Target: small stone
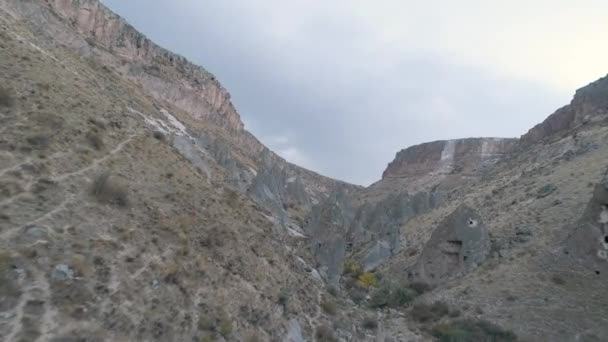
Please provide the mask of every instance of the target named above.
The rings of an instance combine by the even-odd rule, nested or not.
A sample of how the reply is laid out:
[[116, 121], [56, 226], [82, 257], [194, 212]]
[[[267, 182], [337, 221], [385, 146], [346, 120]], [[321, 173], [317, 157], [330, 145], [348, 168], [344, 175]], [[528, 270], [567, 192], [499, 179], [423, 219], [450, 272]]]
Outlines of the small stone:
[[158, 280], [154, 279], [151, 284], [152, 288], [154, 289], [158, 289], [160, 286], [160, 282], [159, 284]]
[[74, 278], [74, 271], [68, 266], [64, 264], [58, 264], [60, 265], [56, 265], [51, 275], [53, 279], [62, 281], [71, 280]]

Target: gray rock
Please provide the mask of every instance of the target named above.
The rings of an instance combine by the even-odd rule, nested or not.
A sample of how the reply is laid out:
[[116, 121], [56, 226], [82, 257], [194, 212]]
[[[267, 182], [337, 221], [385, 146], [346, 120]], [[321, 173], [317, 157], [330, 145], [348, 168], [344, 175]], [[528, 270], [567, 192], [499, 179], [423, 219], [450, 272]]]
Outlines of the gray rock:
[[194, 144], [190, 137], [183, 135], [179, 135], [174, 137], [172, 144], [179, 152], [183, 156], [191, 162], [195, 166], [199, 168], [208, 178], [212, 178], [211, 177], [208, 164], [206, 160], [206, 152], [199, 147]]
[[565, 251], [569, 256], [577, 259], [577, 264], [587, 268], [591, 271], [598, 275], [604, 276], [608, 275], [608, 176], [605, 176], [603, 180], [595, 186], [592, 197], [589, 202], [584, 212], [575, 225], [565, 243]]
[[63, 264], [60, 264], [56, 265], [52, 273], [51, 272], [51, 277], [55, 280], [63, 281], [72, 280], [74, 277], [74, 271], [67, 265]]
[[369, 249], [367, 253], [363, 258], [361, 263], [365, 271], [369, 271], [374, 269], [378, 267], [392, 255], [391, 248], [389, 242], [383, 240], [379, 240]]
[[474, 269], [484, 261], [490, 252], [491, 244], [487, 229], [478, 214], [473, 210], [465, 205], [461, 205], [441, 223], [425, 246], [417, 263], [413, 277], [418, 278], [432, 284], [439, 283], [453, 277], [462, 275]]
[[283, 342], [303, 342], [305, 341], [302, 335], [301, 327], [298, 321], [294, 319], [293, 319], [289, 321], [289, 322], [287, 334], [283, 340]]

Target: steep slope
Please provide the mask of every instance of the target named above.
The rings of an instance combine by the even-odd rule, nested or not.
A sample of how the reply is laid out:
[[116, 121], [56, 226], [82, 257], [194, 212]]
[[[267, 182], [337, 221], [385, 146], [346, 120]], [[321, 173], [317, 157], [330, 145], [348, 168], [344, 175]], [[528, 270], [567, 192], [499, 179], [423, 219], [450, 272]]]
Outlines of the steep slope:
[[607, 339], [606, 190], [608, 163], [608, 77], [577, 91], [572, 101], [519, 139], [473, 138], [426, 143], [399, 151], [378, 182], [365, 189], [330, 179], [285, 162], [245, 130], [227, 92], [209, 72], [151, 42], [96, 0], [0, 1], [0, 338], [9, 341], [95, 341], [172, 340], [285, 341], [425, 341], [437, 337], [513, 341], [515, 336], [484, 321], [493, 322], [531, 341], [601, 341]]
[[[41, 46], [64, 46], [94, 63], [102, 65], [141, 87], [144, 92], [163, 104], [170, 105], [186, 114], [192, 122], [202, 123], [210, 132], [193, 132], [193, 137], [209, 151], [212, 158], [228, 170], [227, 181], [239, 192], [251, 192], [252, 196], [285, 216], [282, 207], [288, 204], [299, 204], [307, 209], [311, 201], [316, 202], [337, 185], [348, 186], [348, 184], [327, 178], [289, 163], [270, 151], [245, 129], [239, 115], [230, 100], [230, 94], [225, 90], [211, 73], [181, 57], [156, 45], [97, 0], [80, 0], [24, 1], [12, 0], [3, 2], [2, 7], [13, 16], [26, 21], [32, 31], [42, 39]], [[187, 125], [192, 131], [197, 128]], [[287, 188], [285, 184], [295, 183]]]
[[[231, 340], [245, 340], [250, 335], [265, 340], [280, 340], [292, 325], [310, 335], [317, 312], [317, 293], [322, 289], [304, 268], [304, 264], [286, 246], [288, 235], [282, 230], [278, 230], [258, 206], [232, 190], [224, 183], [225, 171], [212, 161], [207, 161], [208, 173], [197, 167], [169, 142], [189, 135], [179, 121], [138, 87], [122, 80], [119, 75], [59, 48], [43, 49], [38, 44], [44, 42], [30, 33], [28, 28], [9, 16], [2, 15], [0, 21], [0, 75], [3, 91], [0, 120], [0, 296], [1, 300], [0, 339], [4, 341], [64, 341], [68, 340], [111, 341], [151, 340], [168, 341], [200, 339], [220, 334]], [[279, 305], [282, 289], [290, 291], [286, 305]]]
[[[423, 319], [424, 303], [440, 302], [467, 318], [489, 320], [513, 331], [520, 337], [536, 341], [599, 341], [608, 338], [605, 320], [608, 315], [608, 301], [603, 294], [607, 290], [605, 210], [605, 176], [608, 171], [608, 122], [607, 118], [608, 78], [603, 78], [577, 91], [571, 104], [559, 110], [519, 139], [476, 138], [433, 142], [411, 147], [399, 152], [378, 182], [341, 199], [347, 205], [349, 216], [337, 211], [333, 215], [352, 218], [335, 236], [344, 236], [346, 251], [340, 261], [328, 258], [326, 262], [346, 264], [349, 273], [357, 263], [365, 270], [372, 270], [377, 278], [405, 286], [404, 293], [412, 293], [408, 287], [433, 290], [416, 299], [419, 305], [409, 309], [411, 318], [394, 318], [391, 329], [397, 330], [400, 322], [415, 330], [416, 325], [426, 331], [441, 320], [433, 334], [453, 332], [449, 322], [457, 319], [445, 317]], [[360, 299], [361, 283], [353, 285], [349, 274], [341, 279], [341, 288], [356, 301]], [[379, 289], [362, 289], [372, 296], [369, 305], [378, 305], [378, 297], [391, 298], [386, 286], [382, 284]], [[316, 222], [317, 226], [328, 227], [328, 223]]]
[[[0, 14], [0, 339], [7, 341], [116, 341], [157, 340], [302, 341], [329, 323], [329, 315], [319, 309], [325, 289], [306, 250], [307, 243], [296, 223], [311, 205], [333, 187], [357, 188], [288, 164], [244, 131], [224, 89], [205, 71], [152, 44], [96, 1], [1, 1]], [[109, 36], [110, 42], [131, 47], [117, 52], [112, 46], [98, 47]], [[190, 94], [181, 86], [194, 88], [188, 98], [173, 98], [166, 94]], [[175, 63], [161, 68], [161, 76], [149, 74], [168, 60]], [[347, 327], [343, 334], [360, 334], [355, 327]], [[202, 85], [187, 84], [197, 76]]]

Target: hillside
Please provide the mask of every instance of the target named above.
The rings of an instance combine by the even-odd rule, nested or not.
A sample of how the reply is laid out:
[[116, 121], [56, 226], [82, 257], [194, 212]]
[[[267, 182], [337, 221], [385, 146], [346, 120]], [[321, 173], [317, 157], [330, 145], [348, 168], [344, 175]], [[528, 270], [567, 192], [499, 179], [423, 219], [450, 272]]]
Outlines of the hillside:
[[411, 146], [397, 153], [377, 183], [365, 188], [325, 177], [281, 159], [246, 130], [228, 92], [211, 73], [154, 43], [96, 0], [0, 1], [0, 339], [7, 341], [446, 341], [602, 341], [608, 339], [607, 255], [608, 187], [608, 77], [577, 90], [573, 100], [519, 138], [463, 138]]

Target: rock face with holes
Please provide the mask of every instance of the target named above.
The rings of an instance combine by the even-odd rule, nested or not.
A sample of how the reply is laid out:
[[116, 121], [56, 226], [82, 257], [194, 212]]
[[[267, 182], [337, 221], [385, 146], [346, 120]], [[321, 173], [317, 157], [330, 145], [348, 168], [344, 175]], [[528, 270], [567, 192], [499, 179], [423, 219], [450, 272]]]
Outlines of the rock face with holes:
[[480, 216], [472, 209], [462, 204], [436, 228], [421, 254], [412, 277], [417, 279], [421, 279], [431, 284], [437, 284], [457, 276], [461, 276], [473, 270], [484, 262], [490, 251], [490, 241], [487, 229], [483, 223]]
[[596, 185], [593, 192], [593, 196], [589, 202], [583, 214], [575, 226], [565, 245], [565, 251], [572, 257], [577, 258], [581, 265], [585, 265], [588, 269], [599, 274], [608, 275], [608, 175], [603, 180]]

